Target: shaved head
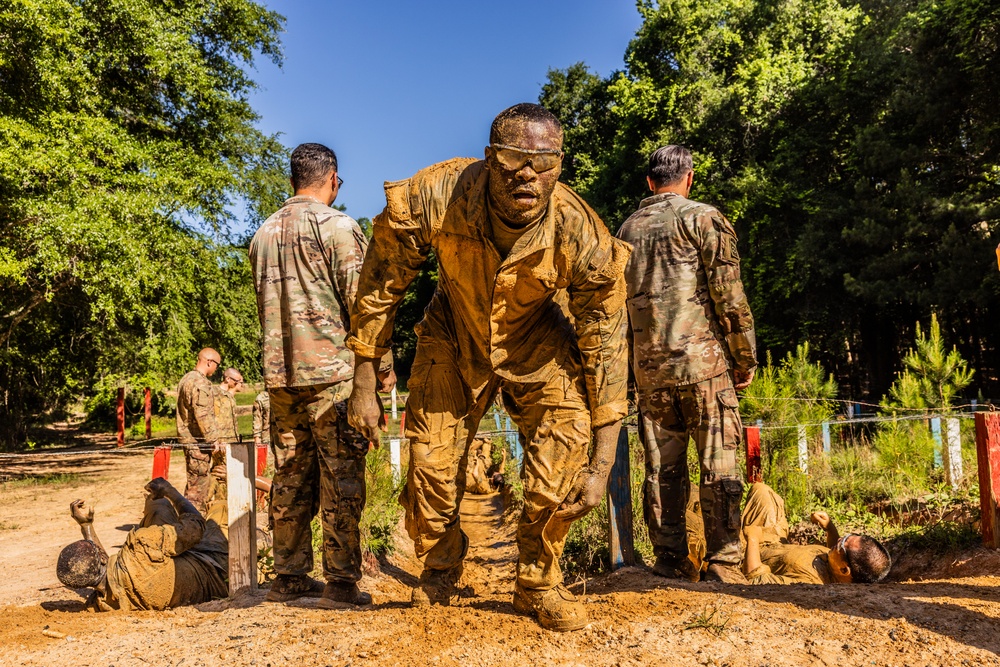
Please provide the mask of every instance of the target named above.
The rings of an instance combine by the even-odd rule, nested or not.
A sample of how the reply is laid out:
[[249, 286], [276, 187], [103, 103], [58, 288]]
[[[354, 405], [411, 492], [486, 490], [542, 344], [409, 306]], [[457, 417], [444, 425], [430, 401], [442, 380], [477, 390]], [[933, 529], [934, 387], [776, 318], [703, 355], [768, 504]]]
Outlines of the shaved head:
[[196, 367], [196, 369], [207, 377], [211, 377], [218, 369], [221, 362], [221, 356], [215, 349], [206, 347], [199, 352]]

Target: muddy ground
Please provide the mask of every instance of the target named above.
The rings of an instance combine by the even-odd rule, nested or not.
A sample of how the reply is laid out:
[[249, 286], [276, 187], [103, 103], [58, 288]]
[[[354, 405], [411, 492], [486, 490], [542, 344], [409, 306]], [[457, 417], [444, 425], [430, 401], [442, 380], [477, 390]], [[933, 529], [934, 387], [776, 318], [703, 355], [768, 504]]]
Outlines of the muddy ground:
[[[0, 665], [169, 665], [173, 667], [231, 664], [270, 666], [298, 664], [423, 666], [534, 665], [717, 665], [775, 667], [782, 665], [999, 665], [1000, 579], [991, 575], [1000, 563], [995, 553], [979, 549], [946, 557], [915, 558], [901, 564], [901, 575], [926, 578], [872, 586], [832, 586], [750, 587], [665, 582], [642, 568], [629, 568], [573, 586], [588, 602], [592, 623], [583, 631], [562, 635], [541, 630], [532, 619], [515, 614], [510, 603], [513, 577], [511, 531], [500, 524], [497, 496], [468, 497], [465, 519], [474, 544], [465, 581], [469, 594], [457, 606], [420, 611], [408, 608], [409, 589], [419, 568], [405, 542], [381, 573], [361, 582], [375, 600], [374, 610], [334, 611], [264, 602], [262, 593], [165, 612], [97, 614], [80, 610], [80, 597], [57, 582], [53, 568], [59, 549], [80, 535], [68, 514], [68, 503], [79, 496], [96, 502], [98, 531], [108, 549], [118, 547], [141, 510], [142, 484], [150, 478], [151, 453], [119, 454], [105, 453], [0, 460], [0, 472], [6, 475], [74, 473], [67, 481], [34, 486], [8, 485], [0, 490]], [[175, 454], [171, 468], [178, 478], [184, 459]], [[54, 639], [43, 634], [47, 628], [67, 636]]]

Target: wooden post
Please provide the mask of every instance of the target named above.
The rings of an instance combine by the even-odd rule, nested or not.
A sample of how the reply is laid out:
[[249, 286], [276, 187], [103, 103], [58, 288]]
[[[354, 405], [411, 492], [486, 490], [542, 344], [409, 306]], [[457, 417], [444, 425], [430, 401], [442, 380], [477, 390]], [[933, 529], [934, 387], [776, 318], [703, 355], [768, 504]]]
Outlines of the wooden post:
[[608, 484], [609, 536], [609, 546], [612, 570], [635, 564], [635, 557], [633, 539], [633, 523], [628, 428], [623, 424], [620, 432], [617, 446], [615, 463], [611, 471]]
[[124, 435], [125, 419], [124, 400], [125, 392], [124, 387], [119, 387], [117, 391], [116, 416], [117, 432], [117, 446], [120, 447], [124, 446], [125, 442], [125, 433]]
[[397, 405], [397, 391], [394, 385], [391, 391], [391, 416], [394, 421], [398, 418]]
[[799, 425], [797, 428], [798, 454], [799, 465], [800, 469], [804, 474], [808, 474], [808, 448], [807, 431], [805, 425]]
[[1000, 494], [1000, 412], [976, 412], [975, 417], [979, 484], [980, 488], [981, 518], [981, 528], [984, 545], [990, 548], [1000, 548], [1000, 510], [998, 510], [998, 494]]
[[258, 476], [263, 475], [266, 469], [268, 446], [262, 443], [256, 446], [256, 473]]
[[831, 452], [831, 447], [830, 424], [827, 422], [822, 422], [822, 429], [823, 451], [825, 455], [829, 456]]
[[399, 435], [405, 438], [405, 429], [406, 413], [405, 408], [401, 415], [400, 420]]
[[226, 454], [229, 524], [229, 594], [231, 598], [241, 592], [255, 589], [257, 580], [256, 559], [256, 524], [254, 495], [255, 459], [255, 446], [251, 443], [230, 443], [226, 448]]
[[171, 451], [171, 446], [167, 445], [160, 445], [155, 447], [154, 452], [152, 476], [151, 479], [155, 479], [161, 477], [165, 479], [169, 479], [169, 474]]
[[390, 439], [390, 465], [394, 481], [397, 483], [401, 480], [401, 443], [400, 439]]
[[148, 387], [144, 387], [144, 405], [145, 427], [145, 439], [147, 440], [151, 439], [151, 389]]
[[944, 449], [944, 469], [946, 482], [950, 484], [953, 491], [957, 490], [963, 475], [963, 467], [961, 449], [960, 423], [958, 418], [947, 418], [946, 423], [946, 445]]
[[751, 484], [762, 481], [761, 465], [760, 426], [753, 426], [744, 428], [744, 435], [746, 450], [746, 476], [747, 482]]
[[933, 457], [933, 468], [941, 468], [943, 464], [942, 453], [943, 446], [942, 439], [941, 417], [933, 417], [931, 420], [931, 425], [932, 435], [935, 442]]

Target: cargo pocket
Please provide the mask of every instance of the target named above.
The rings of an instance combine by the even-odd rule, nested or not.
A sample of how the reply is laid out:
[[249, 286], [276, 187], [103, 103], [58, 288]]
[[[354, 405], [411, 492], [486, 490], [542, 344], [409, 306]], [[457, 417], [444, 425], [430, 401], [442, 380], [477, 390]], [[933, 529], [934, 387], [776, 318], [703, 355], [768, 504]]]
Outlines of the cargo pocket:
[[742, 441], [742, 424], [738, 409], [739, 405], [738, 398], [734, 389], [726, 388], [716, 394], [719, 403], [720, 417], [724, 450], [736, 450]]
[[724, 479], [722, 482], [725, 504], [726, 521], [728, 529], [736, 529], [741, 527], [741, 504], [743, 492], [743, 483], [737, 479]]

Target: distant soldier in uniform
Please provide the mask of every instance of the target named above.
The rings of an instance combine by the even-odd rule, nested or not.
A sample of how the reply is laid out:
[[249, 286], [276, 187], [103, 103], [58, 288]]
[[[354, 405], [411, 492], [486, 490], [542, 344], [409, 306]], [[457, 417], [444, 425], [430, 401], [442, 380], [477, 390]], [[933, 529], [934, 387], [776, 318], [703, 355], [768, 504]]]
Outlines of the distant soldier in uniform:
[[224, 371], [222, 382], [215, 389], [215, 404], [216, 418], [220, 428], [220, 439], [227, 443], [237, 442], [239, 438], [236, 411], [235, 395], [244, 386], [243, 375], [235, 368], [230, 367]]
[[268, 394], [266, 390], [258, 393], [254, 401], [252, 411], [252, 419], [253, 437], [255, 446], [265, 445], [270, 446], [271, 442], [270, 429], [270, 403]]
[[99, 611], [113, 610], [160, 610], [203, 602], [228, 596], [228, 544], [221, 527], [226, 501], [212, 503], [207, 517], [203, 517], [193, 504], [163, 478], [156, 478], [146, 485], [147, 496], [141, 524], [129, 532], [119, 552], [110, 560], [93, 527], [94, 510], [82, 500], [73, 501], [70, 506], [71, 515], [81, 528], [83, 539], [69, 545], [60, 552], [57, 564], [57, 576], [64, 585], [73, 589], [95, 588], [87, 603]]
[[373, 222], [374, 239], [362, 271], [357, 310], [348, 344], [358, 355], [354, 390], [350, 403], [351, 422], [374, 441], [378, 438], [375, 361], [389, 349], [395, 310], [432, 249], [440, 269], [437, 289], [417, 329], [417, 349], [408, 386], [406, 433], [410, 448], [410, 467], [401, 497], [407, 530], [425, 567], [411, 598], [414, 605], [448, 604], [455, 596], [469, 542], [460, 525], [459, 508], [465, 488], [456, 479], [481, 418], [499, 390], [525, 441], [524, 507], [517, 530], [519, 553], [514, 609], [535, 615], [543, 627], [564, 632], [587, 624], [587, 609], [564, 586], [559, 560], [570, 524], [602, 501], [614, 457], [620, 424], [627, 411], [626, 392], [627, 370], [624, 267], [630, 249], [612, 237], [602, 221], [574, 191], [557, 181], [561, 170], [563, 131], [557, 118], [537, 104], [520, 104], [499, 113], [492, 125], [484, 160], [458, 158], [428, 167], [406, 180], [386, 184], [387, 207]]
[[[365, 459], [369, 441], [347, 425], [346, 404], [354, 372], [352, 352], [344, 345], [367, 241], [355, 220], [331, 207], [342, 184], [334, 151], [313, 143], [300, 145], [291, 154], [291, 183], [295, 193], [280, 210], [267, 219], [253, 237], [250, 252], [260, 321], [263, 331], [263, 371], [272, 413], [275, 462], [269, 515], [274, 541], [274, 568], [277, 575], [266, 598], [272, 601], [287, 601], [302, 596], [321, 597], [317, 605], [330, 608], [370, 604], [372, 598], [356, 586], [362, 575], [359, 521], [365, 502]], [[324, 585], [307, 576], [313, 567], [311, 520], [319, 512], [322, 524]], [[395, 381], [390, 367], [382, 373], [384, 391]]]
[[200, 511], [204, 511], [210, 484], [209, 475], [211, 464], [211, 446], [220, 442], [222, 433], [215, 416], [215, 391], [209, 378], [216, 372], [221, 362], [220, 354], [212, 348], [204, 348], [199, 352], [196, 367], [182, 378], [178, 386], [176, 421], [179, 442], [184, 446], [187, 474], [186, 496]]
[[696, 578], [688, 557], [685, 514], [689, 491], [687, 453], [689, 437], [695, 441], [701, 468], [700, 497], [706, 540], [707, 580], [746, 582], [740, 569], [739, 530], [743, 483], [736, 456], [742, 433], [736, 390], [749, 386], [756, 367], [754, 323], [741, 280], [736, 235], [730, 222], [714, 207], [687, 199], [693, 181], [692, 154], [682, 146], [664, 146], [650, 156], [647, 184], [653, 193], [621, 227], [617, 236], [634, 247], [627, 267], [628, 311], [631, 333], [631, 365], [638, 395], [641, 439], [646, 450], [646, 478], [644, 486], [644, 512], [656, 558], [654, 573], [673, 578]]

